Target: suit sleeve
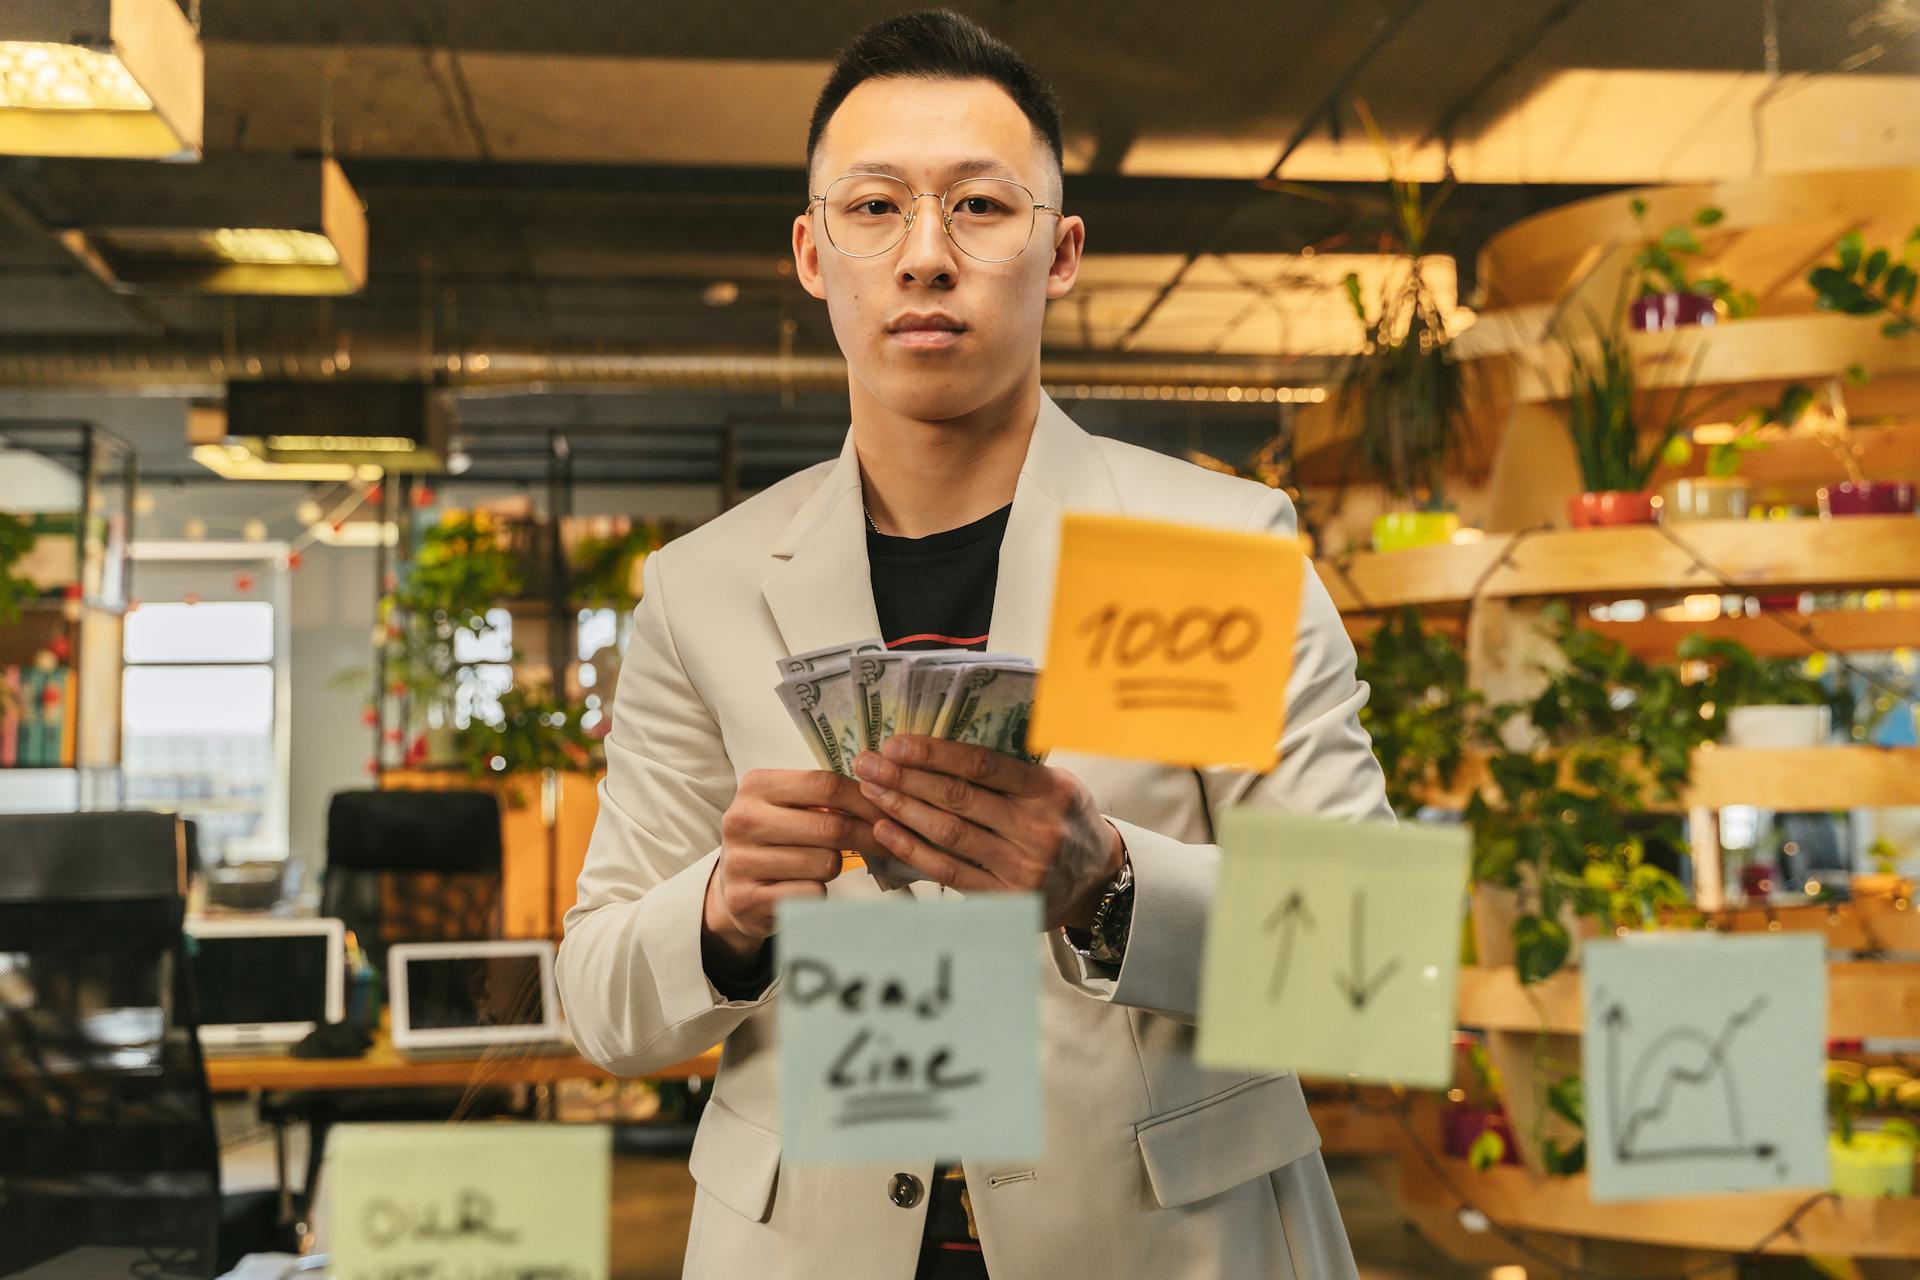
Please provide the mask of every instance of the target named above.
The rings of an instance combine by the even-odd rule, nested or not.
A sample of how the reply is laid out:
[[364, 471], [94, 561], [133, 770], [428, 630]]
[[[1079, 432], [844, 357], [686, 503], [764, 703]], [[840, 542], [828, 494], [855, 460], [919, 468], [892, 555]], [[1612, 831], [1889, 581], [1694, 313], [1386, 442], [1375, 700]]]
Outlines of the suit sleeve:
[[556, 974], [573, 1037], [583, 1055], [615, 1074], [639, 1074], [685, 1060], [720, 1042], [772, 993], [764, 990], [754, 999], [729, 999], [713, 987], [706, 974], [700, 943], [706, 888], [718, 858], [720, 821], [737, 785], [717, 724], [684, 666], [671, 630], [662, 552], [646, 561], [633, 635], [619, 677], [606, 747], [607, 774], [599, 789], [599, 811], [558, 955]]
[[[1265, 775], [1221, 768], [1202, 771], [1209, 825], [1223, 808], [1244, 804], [1353, 820], [1393, 820], [1382, 773], [1357, 715], [1369, 692], [1355, 677], [1356, 653], [1330, 597], [1309, 563], [1306, 573], [1278, 765]], [[1133, 913], [1124, 960], [1117, 970], [1081, 958], [1056, 932], [1049, 937], [1052, 954], [1061, 974], [1085, 995], [1146, 1010], [1190, 1024], [1196, 1019], [1205, 927], [1218, 877], [1220, 851], [1215, 844], [1189, 844], [1128, 822], [1113, 820], [1127, 847], [1135, 884]], [[1296, 531], [1292, 503], [1276, 490], [1258, 504], [1246, 528], [1291, 537]]]

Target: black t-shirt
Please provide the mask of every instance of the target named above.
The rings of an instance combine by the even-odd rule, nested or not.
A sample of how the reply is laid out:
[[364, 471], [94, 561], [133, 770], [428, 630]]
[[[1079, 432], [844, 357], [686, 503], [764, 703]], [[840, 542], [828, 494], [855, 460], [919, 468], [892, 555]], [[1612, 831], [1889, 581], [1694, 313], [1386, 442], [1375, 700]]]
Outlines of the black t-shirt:
[[[916, 539], [883, 535], [869, 525], [867, 544], [873, 594], [882, 636], [889, 649], [986, 648], [994, 603], [1001, 545], [1011, 509], [1010, 505], [968, 525]], [[958, 1165], [941, 1165], [934, 1170], [916, 1280], [984, 1280], [987, 1274], [964, 1175]]]
[[1010, 505], [968, 525], [916, 539], [878, 533], [869, 524], [867, 544], [873, 594], [882, 636], [890, 650], [954, 648], [985, 649], [988, 640], [998, 572], [1000, 547], [1011, 510]]

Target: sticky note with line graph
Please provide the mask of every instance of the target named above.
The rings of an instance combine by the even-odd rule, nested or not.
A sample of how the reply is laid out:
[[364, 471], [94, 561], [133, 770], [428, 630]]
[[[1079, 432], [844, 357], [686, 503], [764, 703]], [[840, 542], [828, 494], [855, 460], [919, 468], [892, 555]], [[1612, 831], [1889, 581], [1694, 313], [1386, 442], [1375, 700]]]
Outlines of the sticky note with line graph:
[[1305, 570], [1303, 552], [1294, 539], [1105, 515], [1068, 514], [1064, 519], [1048, 648], [1036, 695], [1028, 745], [1036, 752], [1060, 749], [1186, 766], [1230, 765], [1265, 771], [1277, 761]]

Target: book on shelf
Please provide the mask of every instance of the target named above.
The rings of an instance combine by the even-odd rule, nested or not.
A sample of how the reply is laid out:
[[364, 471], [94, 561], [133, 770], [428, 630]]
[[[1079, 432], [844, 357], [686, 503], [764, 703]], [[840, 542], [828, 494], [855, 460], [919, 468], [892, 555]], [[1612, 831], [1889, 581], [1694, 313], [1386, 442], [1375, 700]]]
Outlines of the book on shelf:
[[0, 679], [8, 689], [5, 711], [0, 713], [0, 767], [33, 768], [72, 767], [75, 760], [77, 735], [73, 708], [76, 690], [73, 669], [63, 666], [49, 668], [10, 666], [0, 670]]

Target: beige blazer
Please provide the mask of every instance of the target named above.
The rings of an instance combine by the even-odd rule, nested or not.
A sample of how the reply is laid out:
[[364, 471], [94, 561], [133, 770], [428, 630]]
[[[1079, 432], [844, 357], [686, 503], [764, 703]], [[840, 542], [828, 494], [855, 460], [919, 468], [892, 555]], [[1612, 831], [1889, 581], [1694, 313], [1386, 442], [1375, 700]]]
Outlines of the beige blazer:
[[[927, 1203], [897, 1208], [888, 1192], [898, 1172], [927, 1182], [932, 1166], [830, 1169], [782, 1167], [775, 1032], [778, 981], [758, 1001], [726, 1001], [704, 976], [700, 939], [704, 894], [718, 855], [720, 817], [748, 769], [816, 767], [772, 690], [779, 656], [879, 634], [867, 563], [858, 467], [850, 435], [841, 456], [788, 479], [651, 556], [616, 696], [600, 810], [557, 965], [572, 1033], [584, 1054], [617, 1074], [644, 1074], [724, 1043], [723, 1061], [690, 1158], [697, 1191], [686, 1264], [688, 1277], [912, 1280]], [[965, 1172], [988, 1266], [995, 1280], [1140, 1277], [1144, 1280], [1336, 1280], [1356, 1274], [1300, 1086], [1292, 1075], [1206, 1070], [1192, 1056], [1203, 928], [1218, 870], [1211, 821], [1223, 806], [1249, 802], [1352, 819], [1389, 818], [1380, 770], [1355, 716], [1367, 693], [1354, 677], [1355, 654], [1324, 587], [1308, 572], [1279, 767], [1263, 777], [1227, 770], [1193, 771], [1072, 753], [1048, 759], [1084, 779], [1126, 839], [1137, 887], [1128, 955], [1116, 979], [1092, 973], [1057, 936], [1038, 936], [1046, 1154], [1038, 1162], [968, 1163]], [[1002, 547], [989, 647], [1043, 658], [1062, 512], [1099, 511], [1291, 535], [1293, 507], [1282, 493], [1080, 430], [1051, 399], [1043, 398]], [[833, 897], [876, 896], [870, 877], [855, 871], [830, 884]]]

